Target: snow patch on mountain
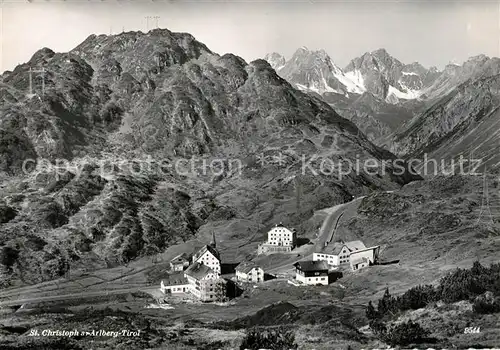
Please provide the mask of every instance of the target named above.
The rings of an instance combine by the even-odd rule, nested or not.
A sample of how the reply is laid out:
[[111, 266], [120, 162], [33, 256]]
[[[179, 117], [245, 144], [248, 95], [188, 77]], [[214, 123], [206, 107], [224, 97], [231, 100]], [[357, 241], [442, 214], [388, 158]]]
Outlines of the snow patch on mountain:
[[299, 83], [294, 84], [299, 90], [306, 91], [311, 91], [317, 93], [321, 95], [327, 92], [335, 93], [339, 94], [344, 95], [344, 93], [329, 86], [324, 76], [322, 76], [320, 82], [316, 81], [310, 81], [308, 85], [307, 86]]
[[387, 95], [386, 102], [391, 103], [397, 103], [399, 99], [404, 99], [408, 100], [413, 99], [417, 99], [422, 93], [421, 91], [417, 90], [406, 89], [404, 85], [400, 83], [401, 87], [405, 89], [407, 91], [402, 91], [398, 89], [391, 85], [389, 86]]
[[341, 75], [335, 76], [341, 83], [345, 85], [349, 92], [361, 94], [366, 92], [366, 88], [364, 84], [364, 80], [362, 75], [359, 70], [347, 72]]

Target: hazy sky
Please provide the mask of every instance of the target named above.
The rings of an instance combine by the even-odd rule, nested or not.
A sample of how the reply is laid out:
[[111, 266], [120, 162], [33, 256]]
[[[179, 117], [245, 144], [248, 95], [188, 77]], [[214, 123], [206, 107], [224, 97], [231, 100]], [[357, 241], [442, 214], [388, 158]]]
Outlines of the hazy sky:
[[327, 0], [321, 1], [212, 1], [196, 2], [129, 0], [68, 0], [64, 2], [56, 0], [32, 0], [31, 4], [22, 0], [4, 0], [1, 16], [1, 33], [0, 72], [13, 69], [17, 64], [28, 61], [34, 52], [43, 47], [48, 47], [57, 52], [69, 51], [92, 33], [101, 34], [118, 33], [124, 30], [146, 30], [146, 16], [160, 16], [159, 25], [174, 31], [189, 32], [215, 52], [222, 54], [228, 52], [236, 54], [248, 61], [263, 57], [267, 52], [277, 51], [289, 58], [296, 49], [303, 46], [313, 49], [325, 49], [339, 66], [344, 67], [352, 58], [381, 47], [386, 48], [391, 54], [405, 63], [417, 61], [427, 66], [434, 65], [441, 67], [451, 61], [461, 62], [471, 56], [483, 53], [489, 56], [500, 56], [500, 4], [496, 1], [483, 2], [473, 1], [388, 0], [382, 1], [364, 0], [346, 1]]

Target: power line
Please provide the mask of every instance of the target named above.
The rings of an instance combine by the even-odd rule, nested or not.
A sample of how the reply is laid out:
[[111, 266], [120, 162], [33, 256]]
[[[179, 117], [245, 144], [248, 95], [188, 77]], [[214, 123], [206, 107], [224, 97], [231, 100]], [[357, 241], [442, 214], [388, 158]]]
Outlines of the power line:
[[160, 28], [159, 27], [158, 21], [159, 23], [160, 16], [153, 16], [154, 20], [155, 18], [156, 28]]
[[483, 181], [481, 201], [481, 206], [479, 216], [476, 222], [476, 226], [481, 226], [485, 225], [488, 230], [492, 232], [496, 232], [496, 227], [491, 210], [491, 205], [486, 171], [483, 175]]
[[[150, 27], [154, 28], [159, 28], [159, 22], [160, 16], [145, 16], [146, 22], [146, 31], [149, 31], [150, 28], [149, 20], [155, 21], [153, 23], [152, 21], [152, 26]], [[153, 26], [154, 24], [154, 27]]]

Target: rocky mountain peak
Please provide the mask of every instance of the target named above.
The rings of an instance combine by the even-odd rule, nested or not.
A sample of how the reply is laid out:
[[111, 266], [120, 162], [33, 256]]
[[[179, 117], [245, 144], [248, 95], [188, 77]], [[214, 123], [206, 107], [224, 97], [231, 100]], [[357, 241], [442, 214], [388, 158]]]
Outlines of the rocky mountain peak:
[[286, 61], [285, 57], [280, 54], [276, 52], [271, 52], [273, 53], [267, 54], [265, 55], [264, 60], [265, 60], [277, 71], [283, 67], [285, 65]]

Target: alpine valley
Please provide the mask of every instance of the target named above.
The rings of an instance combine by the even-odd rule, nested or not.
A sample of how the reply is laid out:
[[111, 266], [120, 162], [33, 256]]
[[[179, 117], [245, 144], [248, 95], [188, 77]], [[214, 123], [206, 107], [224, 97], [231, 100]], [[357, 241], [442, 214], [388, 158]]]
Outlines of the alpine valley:
[[[391, 293], [401, 293], [420, 284], [435, 284], [457, 267], [470, 268], [477, 259], [485, 266], [498, 261], [500, 212], [498, 167], [500, 163], [500, 59], [476, 56], [461, 65], [450, 64], [442, 71], [415, 63], [404, 64], [382, 49], [355, 58], [344, 68], [338, 67], [326, 52], [299, 48], [288, 61], [277, 52], [249, 63], [234, 54], [217, 54], [189, 34], [157, 29], [146, 32], [125, 32], [118, 35], [92, 35], [67, 54], [41, 47], [30, 60], [0, 75], [0, 301], [4, 304], [0, 318], [0, 348], [135, 349], [238, 349], [247, 328], [285, 326], [294, 330], [299, 349], [368, 348], [387, 344], [366, 327], [365, 306], [391, 286]], [[223, 305], [180, 303], [169, 309], [143, 307], [152, 303], [170, 259], [208, 243], [214, 234], [224, 264], [231, 265], [246, 260], [258, 261], [269, 273], [311, 255], [313, 248], [321, 245], [320, 228], [337, 209], [343, 212], [334, 229], [342, 241], [359, 239], [382, 247], [381, 256], [386, 263], [348, 274], [329, 286], [293, 287], [280, 274]], [[471, 315], [471, 301], [452, 304], [436, 304], [401, 314], [400, 321], [417, 317], [433, 325], [429, 343], [459, 348], [473, 344], [492, 346], [499, 343], [497, 314]], [[485, 176], [439, 174], [433, 177], [415, 172], [408, 160], [425, 156], [452, 161], [462, 157], [480, 159]], [[302, 243], [294, 253], [257, 257], [257, 244], [267, 239], [267, 231], [279, 222], [295, 228]], [[31, 329], [142, 330], [140, 337], [28, 337]], [[483, 333], [464, 337], [464, 326], [483, 325]], [[370, 170], [354, 168], [362, 162], [371, 162]], [[341, 172], [325, 163], [344, 164]], [[485, 195], [491, 215], [485, 215]], [[55, 299], [61, 295], [72, 295], [65, 300]]]

